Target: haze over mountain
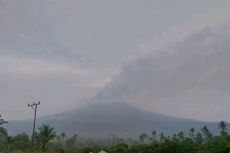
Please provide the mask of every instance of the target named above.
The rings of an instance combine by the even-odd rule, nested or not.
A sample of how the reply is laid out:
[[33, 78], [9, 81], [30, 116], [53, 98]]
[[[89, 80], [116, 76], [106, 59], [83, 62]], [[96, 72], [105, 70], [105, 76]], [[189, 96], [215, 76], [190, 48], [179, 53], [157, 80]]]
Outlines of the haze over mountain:
[[[45, 123], [49, 124], [54, 127], [60, 132], [64, 131], [68, 134], [77, 134], [81, 136], [88, 137], [110, 137], [111, 132], [116, 134], [116, 136], [127, 137], [138, 137], [142, 132], [151, 133], [154, 129], [158, 132], [163, 132], [166, 134], [170, 135], [174, 133], [184, 131], [182, 132], [188, 133], [190, 128], [193, 127], [199, 130], [206, 124], [212, 131], [216, 132], [218, 123], [203, 122], [187, 119], [172, 117], [164, 115], [157, 113], [145, 111], [124, 103], [116, 103], [99, 103], [90, 105], [86, 107], [54, 115], [39, 118], [37, 123], [37, 127]], [[25, 131], [31, 133], [32, 120], [28, 120], [26, 121], [12, 121], [6, 126], [9, 130], [10, 134], [16, 134]]]
[[[228, 32], [223, 32], [216, 24], [224, 23], [223, 27], [228, 26], [230, 2], [226, 0], [192, 0], [188, 1], [180, 0], [169, 1], [155, 0], [67, 0], [63, 1], [51, 0], [0, 0], [0, 17], [1, 21], [0, 32], [0, 99], [1, 103], [0, 112], [6, 120], [18, 119], [22, 120], [30, 118], [33, 112], [27, 108], [27, 104], [39, 100], [43, 103], [39, 108], [39, 116], [61, 112], [76, 107], [87, 105], [92, 101], [105, 102], [122, 101], [146, 109], [177, 116], [184, 116], [204, 120], [229, 120], [228, 105], [229, 96], [227, 88], [228, 84], [218, 83], [221, 77], [227, 78], [227, 70], [219, 70], [218, 61], [225, 61], [223, 54], [228, 55]], [[220, 77], [216, 77], [217, 72], [201, 62], [207, 56], [198, 54], [206, 54], [206, 50], [213, 50], [209, 61], [220, 73]], [[202, 68], [207, 66], [207, 70], [198, 71], [196, 66], [191, 66], [198, 61]], [[214, 53], [220, 50], [227, 52], [218, 54], [216, 61]], [[212, 77], [206, 81], [205, 76], [212, 73]], [[214, 101], [221, 102], [218, 107]], [[214, 83], [220, 87], [213, 87]], [[196, 80], [203, 77], [202, 81]], [[227, 66], [227, 62], [221, 65]], [[212, 57], [215, 62], [212, 64]], [[174, 42], [179, 42], [177, 46]], [[97, 99], [93, 99], [96, 94]], [[195, 57], [197, 53], [199, 57]]]

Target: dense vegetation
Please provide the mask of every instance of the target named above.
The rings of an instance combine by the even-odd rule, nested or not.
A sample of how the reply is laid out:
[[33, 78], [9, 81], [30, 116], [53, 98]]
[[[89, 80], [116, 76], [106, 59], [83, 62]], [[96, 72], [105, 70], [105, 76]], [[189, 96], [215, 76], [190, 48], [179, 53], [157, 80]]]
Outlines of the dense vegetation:
[[[42, 152], [57, 153], [88, 153], [92, 152], [97, 153], [103, 150], [109, 153], [230, 153], [230, 136], [227, 129], [228, 125], [223, 120], [219, 124], [219, 135], [213, 135], [206, 125], [201, 129], [197, 130], [192, 127], [186, 134], [183, 132], [178, 133], [171, 136], [166, 136], [162, 133], [158, 133], [154, 131], [150, 134], [142, 133], [138, 139], [124, 139], [120, 138], [110, 139], [91, 140], [82, 138], [75, 134], [72, 136], [67, 137], [65, 133], [57, 134], [54, 128], [48, 125], [44, 125], [39, 128], [35, 135], [35, 145], [34, 150], [38, 153]], [[22, 133], [15, 136], [9, 136], [6, 129], [1, 126], [3, 124], [8, 123], [0, 117], [0, 147], [0, 152], [9, 153], [25, 153], [29, 152], [30, 145], [31, 141], [29, 137], [26, 133]]]

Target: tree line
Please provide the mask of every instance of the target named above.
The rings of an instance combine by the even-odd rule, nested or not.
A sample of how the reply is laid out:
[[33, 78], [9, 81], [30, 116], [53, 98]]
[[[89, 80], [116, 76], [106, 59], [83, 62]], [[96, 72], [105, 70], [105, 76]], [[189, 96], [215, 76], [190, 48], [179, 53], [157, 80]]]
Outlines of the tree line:
[[[159, 133], [154, 130], [149, 134], [145, 133], [140, 134], [139, 138], [133, 139], [125, 139], [117, 137], [114, 142], [111, 138], [103, 139], [87, 139], [81, 138], [76, 134], [71, 136], [67, 136], [64, 132], [58, 133], [55, 130], [55, 128], [48, 125], [43, 125], [36, 131], [35, 136], [35, 152], [38, 153], [42, 152], [53, 153], [91, 153], [89, 152], [97, 153], [103, 150], [109, 153], [230, 153], [230, 135], [228, 131], [228, 125], [225, 121], [221, 121], [218, 126], [219, 130], [219, 134], [214, 134], [205, 126], [198, 130], [191, 128], [188, 133], [181, 132], [168, 136], [163, 133]], [[30, 136], [23, 132], [15, 136], [9, 136], [6, 128], [2, 127], [3, 124], [8, 124], [0, 115], [0, 152], [9, 153], [25, 153], [29, 152], [31, 141]]]

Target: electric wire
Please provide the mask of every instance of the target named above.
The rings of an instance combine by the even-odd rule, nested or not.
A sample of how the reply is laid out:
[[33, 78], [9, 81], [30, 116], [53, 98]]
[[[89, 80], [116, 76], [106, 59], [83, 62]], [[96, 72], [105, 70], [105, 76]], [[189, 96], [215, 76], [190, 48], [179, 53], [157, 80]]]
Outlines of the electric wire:
[[[11, 100], [10, 102], [12, 102], [19, 105], [19, 104], [24, 103], [25, 104], [33, 102], [37, 102], [36, 101], [35, 99], [23, 96], [22, 95], [17, 93], [13, 91], [8, 90], [0, 89], [0, 96], [4, 97]], [[20, 103], [19, 102], [20, 100]]]

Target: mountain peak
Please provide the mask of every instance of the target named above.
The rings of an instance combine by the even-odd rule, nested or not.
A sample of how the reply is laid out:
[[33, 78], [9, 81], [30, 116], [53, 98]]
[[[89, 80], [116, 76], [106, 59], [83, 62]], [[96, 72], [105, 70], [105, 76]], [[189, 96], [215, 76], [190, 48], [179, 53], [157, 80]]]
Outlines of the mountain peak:
[[[157, 113], [145, 111], [137, 108], [126, 103], [118, 102], [114, 102], [112, 103], [95, 103], [91, 105], [66, 112], [54, 115], [39, 118], [37, 126], [41, 126], [43, 124], [49, 124], [54, 127], [60, 132], [63, 131], [67, 133], [77, 133], [80, 135], [88, 137], [100, 136], [107, 137], [111, 133], [115, 133], [124, 137], [137, 136], [143, 132], [149, 133], [153, 130], [157, 130], [159, 132], [163, 132], [169, 134], [175, 133], [185, 129], [189, 129], [193, 127], [199, 130], [202, 126], [207, 125], [213, 129], [218, 125], [215, 123], [210, 123], [172, 117]], [[18, 133], [18, 131], [26, 130], [26, 132], [30, 131], [31, 127], [32, 120], [30, 121], [25, 121], [11, 122], [8, 126], [10, 132], [14, 133]]]

